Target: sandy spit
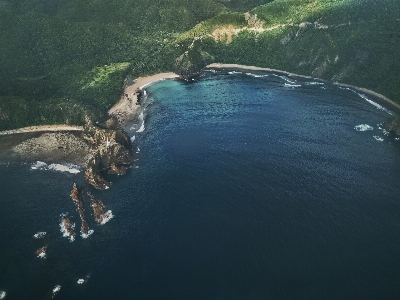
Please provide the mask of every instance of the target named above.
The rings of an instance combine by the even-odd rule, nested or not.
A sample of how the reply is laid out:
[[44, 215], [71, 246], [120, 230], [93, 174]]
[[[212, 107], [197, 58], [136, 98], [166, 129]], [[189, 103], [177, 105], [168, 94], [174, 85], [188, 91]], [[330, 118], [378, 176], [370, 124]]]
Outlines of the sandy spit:
[[[309, 76], [301, 75], [281, 70], [251, 66], [235, 64], [226, 64], [212, 63], [214, 64], [207, 65], [205, 69], [230, 69], [240, 71], [262, 71], [271, 72], [290, 77], [296, 79], [315, 79], [324, 82], [329, 82], [320, 78], [316, 78]], [[381, 94], [365, 88], [346, 84], [342, 83], [335, 82], [332, 84], [339, 86], [352, 89], [356, 91], [364, 94], [369, 97], [374, 101], [390, 110], [400, 114], [400, 104], [397, 103]]]
[[125, 127], [126, 123], [136, 117], [138, 110], [140, 106], [137, 102], [138, 100], [138, 91], [151, 84], [161, 80], [168, 79], [175, 79], [180, 77], [177, 74], [170, 72], [168, 73], [161, 73], [149, 76], [137, 78], [132, 85], [125, 87], [124, 93], [119, 102], [109, 109], [108, 114], [112, 117], [117, 117], [119, 124], [123, 127]]
[[82, 126], [62, 125], [42, 125], [40, 126], [33, 126], [25, 127], [17, 129], [2, 131], [0, 131], [0, 136], [4, 135], [8, 135], [21, 133], [42, 132], [48, 132], [69, 131], [83, 131], [83, 127]]

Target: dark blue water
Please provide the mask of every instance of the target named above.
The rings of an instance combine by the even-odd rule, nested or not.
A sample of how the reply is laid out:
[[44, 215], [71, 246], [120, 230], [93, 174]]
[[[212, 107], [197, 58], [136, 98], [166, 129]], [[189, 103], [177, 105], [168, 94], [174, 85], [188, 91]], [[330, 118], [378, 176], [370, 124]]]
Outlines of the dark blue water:
[[[257, 77], [241, 74], [211, 74], [192, 84], [173, 81], [162, 81], [148, 88], [148, 105], [144, 132], [135, 134], [139, 169], [132, 169], [126, 177], [109, 176], [114, 185], [109, 190], [93, 193], [113, 211], [115, 218], [103, 226], [95, 225], [89, 206], [85, 210], [94, 233], [87, 239], [78, 238], [71, 243], [59, 233], [60, 213], [68, 212], [78, 221], [79, 217], [69, 196], [73, 181], [84, 185], [82, 176], [50, 171], [30, 170], [30, 164], [1, 164], [0, 169], [1, 202], [0, 219], [0, 290], [8, 291], [6, 299], [47, 299], [57, 283], [63, 286], [56, 299], [399, 299], [400, 290], [400, 142], [384, 135], [376, 125], [392, 117], [387, 111], [378, 109], [351, 91], [303, 82], [293, 84], [277, 76]], [[49, 246], [47, 260], [37, 259], [34, 252], [45, 244]], [[367, 123], [375, 129], [359, 133], [353, 126]], [[34, 240], [31, 236], [38, 231], [48, 231], [45, 240]], [[75, 282], [90, 273], [92, 278], [80, 286]], [[384, 141], [377, 141], [373, 136], [380, 136]]]

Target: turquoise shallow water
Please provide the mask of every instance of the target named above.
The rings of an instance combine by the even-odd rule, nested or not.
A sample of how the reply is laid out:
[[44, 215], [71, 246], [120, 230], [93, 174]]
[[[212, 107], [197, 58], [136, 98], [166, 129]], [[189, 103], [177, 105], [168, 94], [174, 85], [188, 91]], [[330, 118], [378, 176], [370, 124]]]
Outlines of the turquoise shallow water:
[[[95, 233], [87, 239], [78, 238], [71, 243], [59, 233], [60, 214], [68, 212], [78, 221], [78, 215], [69, 196], [73, 181], [84, 185], [82, 174], [75, 175], [46, 170], [31, 170], [31, 164], [0, 164], [1, 205], [0, 234], [0, 290], [7, 291], [7, 299], [43, 299], [51, 297], [51, 292], [57, 283], [62, 286], [57, 299], [336, 299], [340, 298], [395, 299], [400, 296], [400, 221], [400, 142], [384, 135], [376, 125], [392, 117], [387, 111], [379, 109], [351, 91], [309, 82], [298, 82], [271, 74], [262, 77], [236, 73], [209, 73], [198, 82], [161, 81], [148, 88], [143, 133], [132, 130], [129, 134], [134, 135], [139, 169], [132, 169], [125, 177], [109, 176], [114, 185], [108, 191], [94, 192], [116, 216], [104, 226], [95, 225], [88, 205], [85, 212]], [[49, 247], [47, 260], [36, 259], [34, 251], [46, 243]], [[39, 231], [47, 231], [47, 236], [42, 240], [33, 240], [32, 235]], [[371, 125], [374, 130], [356, 131], [354, 127], [363, 124]], [[89, 273], [91, 278], [81, 286], [75, 282], [80, 278], [85, 278]]]

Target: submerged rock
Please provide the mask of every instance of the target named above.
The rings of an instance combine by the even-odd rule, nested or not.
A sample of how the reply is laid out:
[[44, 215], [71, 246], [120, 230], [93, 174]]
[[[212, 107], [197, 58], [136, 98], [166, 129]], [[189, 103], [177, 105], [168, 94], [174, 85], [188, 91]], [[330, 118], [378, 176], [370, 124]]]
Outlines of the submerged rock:
[[46, 232], [36, 232], [38, 233], [34, 234], [33, 238], [38, 239], [44, 238], [46, 236]]
[[46, 254], [47, 248], [49, 246], [46, 246], [48, 245], [44, 246], [36, 251], [37, 257], [44, 259], [46, 258], [47, 252]]

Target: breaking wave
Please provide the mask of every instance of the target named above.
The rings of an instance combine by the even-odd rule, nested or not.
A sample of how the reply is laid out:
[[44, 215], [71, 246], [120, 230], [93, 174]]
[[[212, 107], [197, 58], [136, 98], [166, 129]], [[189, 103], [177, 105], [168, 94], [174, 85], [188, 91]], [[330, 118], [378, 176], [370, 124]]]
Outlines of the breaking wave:
[[99, 224], [103, 225], [107, 223], [109, 221], [115, 216], [113, 215], [111, 210], [109, 210], [103, 214], [103, 219], [101, 223]]
[[34, 234], [33, 238], [38, 239], [44, 238], [46, 234], [46, 232], [36, 232], [38, 233]]
[[49, 165], [44, 162], [38, 161], [37, 162], [32, 164], [31, 169], [32, 170], [50, 170], [63, 172], [67, 172], [72, 174], [76, 174], [80, 173], [80, 170], [78, 166], [71, 164], [51, 164]]
[[373, 136], [373, 138], [376, 138], [374, 139], [380, 142], [384, 141], [384, 139], [378, 136]]
[[356, 92], [355, 93], [357, 94], [363, 99], [365, 100], [374, 106], [378, 109], [388, 112], [391, 115], [393, 115], [393, 113], [384, 107], [373, 101], [368, 98], [367, 97], [366, 95]]
[[52, 295], [53, 299], [55, 295], [56, 297], [56, 294], [60, 291], [61, 287], [61, 285], [57, 285], [53, 288], [52, 293]]
[[353, 128], [358, 131], [362, 131], [373, 130], [373, 127], [367, 124], [359, 124], [361, 125], [357, 125]]
[[0, 291], [0, 300], [4, 299], [6, 296], [6, 292], [4, 291]]
[[235, 74], [242, 74], [242, 72], [238, 71], [229, 71], [228, 74], [232, 74], [230, 75]]
[[270, 75], [261, 75], [250, 73], [245, 73], [246, 75], [257, 78], [267, 77]]
[[93, 235], [94, 230], [92, 229], [90, 229], [87, 234], [85, 234], [81, 232], [81, 237], [85, 239], [88, 238], [92, 233]]
[[295, 84], [291, 84], [285, 83], [284, 86], [289, 87], [301, 87], [301, 85]]

